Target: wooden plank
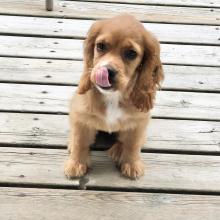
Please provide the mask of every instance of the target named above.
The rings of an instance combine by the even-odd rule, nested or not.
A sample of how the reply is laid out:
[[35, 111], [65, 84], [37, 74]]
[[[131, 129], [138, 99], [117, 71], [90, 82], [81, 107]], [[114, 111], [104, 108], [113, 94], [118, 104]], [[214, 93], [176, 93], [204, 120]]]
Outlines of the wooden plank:
[[56, 17], [74, 18], [97, 19], [111, 17], [124, 12], [132, 14], [142, 21], [151, 22], [179, 23], [200, 24], [208, 24], [215, 25], [220, 24], [220, 17], [219, 13], [220, 9], [204, 8], [178, 7], [161, 6], [143, 5], [120, 4], [100, 3], [91, 2], [73, 1], [61, 1], [55, 2], [55, 10], [51, 12], [44, 11], [44, 0], [32, 0], [31, 2], [28, 0], [21, 0], [17, 1], [7, 0], [0, 0], [0, 13], [5, 14], [9, 14], [37, 16]]
[[[68, 60], [61, 60], [39, 59], [16, 58], [0, 57], [0, 82], [18, 82], [29, 83], [50, 84], [77, 85], [79, 81], [82, 70], [83, 65], [82, 61]], [[162, 85], [163, 89], [187, 90], [204, 91], [220, 91], [220, 67], [204, 67], [186, 66], [168, 65], [164, 65], [165, 79]]]
[[[5, 36], [0, 36], [0, 56], [12, 56], [42, 58], [71, 59], [82, 59], [82, 40], [68, 39], [42, 38], [25, 37]], [[161, 44], [161, 58], [164, 63], [174, 64], [197, 65], [219, 66], [220, 60], [220, 52], [219, 47], [215, 46], [205, 46], [166, 44]]]
[[23, 56], [28, 57], [49, 58], [73, 59], [82, 59], [82, 40], [63, 39], [45, 38], [24, 37], [4, 36], [0, 36], [0, 43], [1, 41], [0, 50], [0, 56]]
[[[160, 154], [146, 153], [142, 154], [142, 157], [145, 162], [146, 168], [146, 175], [135, 182], [121, 176], [114, 164], [107, 156], [105, 152], [92, 152], [92, 169], [87, 177], [88, 177], [88, 182], [85, 186], [92, 187], [104, 187], [122, 189], [126, 189], [130, 188], [134, 191], [138, 189], [147, 190], [153, 189], [155, 190], [188, 191], [200, 192], [202, 191], [220, 193], [220, 177], [219, 173], [220, 165], [220, 158], [216, 156], [186, 155], [170, 154]], [[68, 180], [64, 177], [63, 170], [63, 163], [67, 156], [66, 150], [50, 149], [10, 148], [0, 147], [0, 170], [1, 174], [0, 183], [33, 184], [42, 184], [70, 186], [77, 186], [79, 182], [77, 178], [73, 181]]]
[[220, 68], [214, 67], [204, 67], [184, 66], [168, 65], [164, 65], [165, 79], [163, 83], [163, 88], [168, 89], [179, 89], [194, 90], [213, 91], [220, 91]]
[[[147, 139], [143, 147], [144, 150], [154, 150], [177, 151], [203, 152], [214, 153], [220, 153], [220, 122], [200, 121], [174, 120], [152, 119], [150, 124], [146, 132]], [[0, 113], [0, 125], [1, 129], [0, 136], [0, 143], [3, 144], [16, 145], [14, 144], [44, 147], [46, 146], [52, 148], [57, 146], [66, 148], [69, 129], [68, 116], [64, 115], [54, 115], [11, 113]], [[109, 144], [107, 140], [103, 141], [100, 139], [96, 142], [96, 146], [106, 149]]]
[[[94, 21], [90, 20], [48, 18], [32, 17], [27, 18], [27, 17], [16, 16], [12, 16], [0, 15], [0, 33], [11, 35], [10, 34], [28, 35], [37, 36], [57, 37], [80, 38], [85, 38], [87, 32], [89, 28]], [[217, 26], [193, 25], [166, 24], [148, 23], [144, 23], [144, 26], [155, 34], [161, 42], [179, 43], [202, 44], [212, 44], [219, 45], [220, 43], [219, 38], [220, 32], [220, 28]]]
[[117, 192], [99, 191], [64, 190], [48, 189], [14, 188], [6, 188], [1, 188], [0, 193], [1, 204], [0, 209], [2, 219], [6, 220], [13, 219], [19, 219], [28, 220], [31, 214], [32, 219], [49, 219], [58, 220], [63, 219], [68, 220], [72, 220], [74, 215], [74, 220], [87, 219], [99, 219], [114, 220], [123, 219], [134, 220], [132, 219], [141, 220], [145, 219], [152, 220], [159, 220], [163, 219], [176, 220], [185, 220], [186, 218], [192, 220], [200, 220], [202, 218], [209, 220], [218, 219], [220, 212], [220, 200], [219, 196], [190, 195], [142, 193]]
[[[6, 111], [44, 112], [59, 113], [68, 113], [68, 104], [71, 97], [75, 90], [75, 87], [65, 86], [32, 85], [24, 84], [10, 84], [2, 83], [0, 87], [0, 109]], [[219, 94], [211, 93], [180, 92], [172, 91], [159, 91], [157, 94], [156, 105], [152, 112], [154, 117], [166, 117], [175, 118], [192, 119], [215, 120], [220, 120], [220, 110]]]
[[52, 84], [62, 84], [69, 85], [78, 84], [80, 77], [82, 73], [83, 65], [83, 61], [69, 60], [62, 60], [40, 59], [14, 58], [4, 57], [0, 57], [0, 81], [2, 82], [6, 81], [7, 82], [22, 82], [29, 83]]
[[[100, 2], [119, 3], [128, 3], [133, 4], [150, 5], [154, 5], [173, 6], [180, 6], [197, 7], [220, 7], [220, 2], [217, 0], [211, 0], [213, 1], [207, 0], [149, 0], [151, 1], [147, 0], [81, 0], [81, 1]], [[71, 0], [69, 1], [73, 1], [75, 0]]]
[[220, 118], [220, 94], [203, 93], [183, 92], [171, 92], [165, 91], [163, 92], [158, 92], [156, 102], [156, 106], [153, 110], [153, 115], [160, 117], [169, 117], [173, 118], [175, 114], [175, 116], [179, 118], [183, 118], [202, 119], [206, 120], [210, 119], [219, 120]]
[[[180, 45], [178, 45], [162, 44], [161, 47], [161, 57], [163, 62], [168, 64], [175, 64], [198, 65], [202, 65], [219, 66], [220, 60], [220, 52], [219, 47], [203, 46]], [[194, 58], [194, 61], [190, 60]]]
[[68, 109], [68, 103], [72, 95], [75, 91], [77, 87], [63, 86], [58, 86], [38, 85], [16, 84], [8, 84], [2, 83], [0, 86], [0, 109], [8, 111], [26, 111], [49, 112], [56, 112], [67, 113]]

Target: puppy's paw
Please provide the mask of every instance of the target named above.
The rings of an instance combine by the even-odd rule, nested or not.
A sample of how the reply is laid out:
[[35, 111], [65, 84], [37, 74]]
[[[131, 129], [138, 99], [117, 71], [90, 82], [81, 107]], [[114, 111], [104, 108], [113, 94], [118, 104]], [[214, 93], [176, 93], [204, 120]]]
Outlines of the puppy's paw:
[[142, 160], [136, 160], [138, 161], [126, 162], [121, 164], [121, 171], [122, 175], [123, 175], [132, 179], [136, 179], [144, 175], [144, 164]]
[[108, 151], [108, 156], [111, 157], [114, 162], [116, 162], [120, 163], [120, 162], [122, 151], [123, 150], [120, 143], [115, 143]]
[[86, 163], [77, 162], [71, 159], [68, 159], [65, 164], [64, 168], [64, 172], [67, 178], [70, 179], [76, 177], [80, 177], [84, 175], [85, 175], [88, 170], [88, 167]]

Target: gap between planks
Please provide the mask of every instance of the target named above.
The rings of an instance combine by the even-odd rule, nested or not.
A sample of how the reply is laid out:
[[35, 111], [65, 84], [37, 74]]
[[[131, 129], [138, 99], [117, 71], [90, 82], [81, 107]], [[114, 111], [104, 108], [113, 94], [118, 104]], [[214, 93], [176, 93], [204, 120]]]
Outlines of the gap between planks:
[[[47, 111], [26, 110], [13, 110], [9, 109], [4, 110], [0, 109], [0, 113], [17, 113], [32, 114], [36, 114], [55, 115], [68, 115], [68, 112], [64, 112], [58, 111], [55, 112]], [[170, 120], [174, 120], [195, 121], [199, 121], [216, 122], [220, 122], [220, 119], [215, 119], [203, 118], [199, 118], [181, 117], [182, 118], [176, 117], [158, 116], [152, 116], [153, 119], [159, 119]]]
[[[68, 192], [72, 191], [77, 192], [83, 192], [88, 193], [93, 192], [97, 192], [97, 193], [101, 192], [108, 193], [106, 192], [113, 193], [128, 193], [132, 195], [133, 194], [143, 194], [146, 196], [149, 194], [153, 194], [157, 195], [159, 194], [163, 195], [190, 196], [190, 195], [195, 196], [202, 196], [202, 198], [206, 196], [215, 197], [220, 198], [220, 192], [192, 190], [183, 190], [169, 189], [151, 188], [147, 189], [135, 188], [118, 187], [98, 186], [86, 186], [88, 179], [84, 176], [79, 178], [68, 180], [76, 183], [69, 185], [56, 184], [50, 183], [52, 184], [34, 183], [25, 183], [19, 182], [21, 183], [5, 182], [0, 182], [0, 192], [6, 188], [23, 190], [23, 193], [26, 189], [41, 190], [56, 190], [56, 192], [58, 192], [64, 190], [68, 193]], [[139, 180], [129, 180], [133, 182], [138, 181]], [[22, 196], [22, 194], [21, 195], [22, 198], [26, 195]], [[82, 183], [80, 185], [80, 182], [84, 182]]]
[[[218, 0], [211, 1], [209, 0], [204, 0], [196, 1], [192, 0], [188, 1], [180, 0], [150, 0], [152, 1], [144, 0], [127, 0], [121, 1], [123, 0], [81, 0], [79, 1], [90, 2], [94, 2], [111, 3], [130, 4], [141, 5], [145, 5], [164, 6], [170, 6], [179, 7], [177, 6], [184, 7], [196, 7], [201, 8], [205, 7], [212, 8], [220, 8], [220, 4]], [[73, 0], [67, 0], [70, 1], [75, 1]]]
[[[0, 58], [22, 59], [39, 60], [44, 60], [59, 61], [83, 61], [83, 59], [81, 58], [63, 58], [49, 57], [45, 57], [29, 56], [25, 56], [9, 55], [3, 55], [5, 56], [0, 55]], [[204, 64], [186, 64], [176, 63], [172, 63], [162, 62], [163, 65], [167, 65], [180, 66], [199, 67], [203, 67], [218, 68], [220, 67], [220, 65], [216, 65]]]

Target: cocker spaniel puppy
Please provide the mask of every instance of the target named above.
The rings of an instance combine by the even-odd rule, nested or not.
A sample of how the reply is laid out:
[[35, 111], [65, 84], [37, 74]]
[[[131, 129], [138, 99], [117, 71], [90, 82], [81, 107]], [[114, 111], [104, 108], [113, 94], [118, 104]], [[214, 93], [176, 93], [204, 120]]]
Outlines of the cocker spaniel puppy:
[[124, 14], [113, 18], [95, 22], [90, 29], [84, 44], [84, 71], [80, 80], [78, 89], [71, 102], [70, 119], [71, 127], [68, 148], [70, 155], [65, 164], [65, 175], [69, 178], [82, 176], [87, 172], [89, 165], [89, 146], [94, 143], [96, 134], [98, 130], [109, 132], [118, 132], [118, 140], [108, 151], [109, 156], [117, 163], [120, 168], [122, 174], [133, 179], [140, 177], [144, 174], [144, 165], [140, 155], [140, 151], [145, 139], [146, 127], [150, 118], [150, 110], [153, 108], [155, 95], [157, 89], [163, 77], [162, 65], [160, 59], [160, 48], [159, 43], [155, 37], [143, 27], [143, 25], [132, 16]]

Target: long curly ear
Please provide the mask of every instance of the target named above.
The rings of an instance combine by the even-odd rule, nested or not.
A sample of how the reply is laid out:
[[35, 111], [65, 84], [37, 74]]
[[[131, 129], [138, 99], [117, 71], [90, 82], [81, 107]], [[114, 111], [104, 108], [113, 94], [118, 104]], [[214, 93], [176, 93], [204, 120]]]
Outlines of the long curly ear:
[[147, 32], [144, 35], [144, 53], [141, 64], [140, 65], [137, 69], [137, 76], [135, 84], [130, 96], [130, 98], [133, 104], [141, 111], [147, 112], [148, 111], [153, 108], [156, 91], [160, 87], [160, 83], [163, 79], [164, 78], [162, 65], [160, 59], [160, 47], [159, 43], [155, 37], [151, 34], [151, 33]]
[[84, 42], [84, 53], [83, 51], [84, 57], [84, 68], [83, 73], [80, 79], [78, 88], [77, 92], [80, 94], [83, 94], [87, 92], [92, 86], [90, 78], [90, 73], [93, 66], [94, 50], [96, 37], [98, 36], [101, 25], [101, 21], [97, 21], [91, 26], [89, 30], [86, 38]]

